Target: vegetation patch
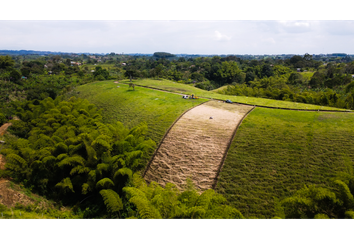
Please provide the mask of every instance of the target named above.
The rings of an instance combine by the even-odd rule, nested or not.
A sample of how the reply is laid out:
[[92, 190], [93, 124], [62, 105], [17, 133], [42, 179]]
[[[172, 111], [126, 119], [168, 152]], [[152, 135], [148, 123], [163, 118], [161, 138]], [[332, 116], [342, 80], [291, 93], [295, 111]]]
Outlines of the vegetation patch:
[[320, 187], [327, 187], [330, 179], [335, 177], [339, 172], [346, 171], [348, 165], [352, 165], [354, 141], [353, 137], [354, 131], [354, 115], [349, 113], [303, 112], [257, 108], [249, 114], [240, 127], [230, 148], [221, 173], [216, 190], [227, 198], [230, 204], [238, 209], [247, 217], [272, 218], [275, 214], [277, 201], [289, 196], [307, 184], [315, 184]]
[[160, 142], [166, 131], [179, 116], [185, 111], [203, 102], [208, 101], [205, 99], [183, 99], [181, 96], [173, 94], [140, 87], [135, 87], [135, 91], [126, 84], [116, 84], [112, 81], [104, 81], [102, 82], [97, 82], [81, 86], [76, 89], [80, 92], [77, 96], [87, 99], [92, 103], [102, 110], [103, 120], [108, 123], [112, 123], [118, 120], [126, 126], [130, 128], [138, 125], [139, 123], [146, 122], [148, 126], [147, 136], [156, 142]]

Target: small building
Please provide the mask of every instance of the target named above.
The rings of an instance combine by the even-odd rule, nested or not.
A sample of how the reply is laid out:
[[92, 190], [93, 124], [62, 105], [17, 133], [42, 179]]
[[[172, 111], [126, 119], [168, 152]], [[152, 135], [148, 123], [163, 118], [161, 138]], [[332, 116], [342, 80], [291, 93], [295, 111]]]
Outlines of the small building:
[[122, 66], [126, 66], [126, 63], [122, 63]]
[[297, 68], [297, 72], [301, 72], [301, 68]]
[[352, 75], [352, 78], [354, 78], [354, 75]]

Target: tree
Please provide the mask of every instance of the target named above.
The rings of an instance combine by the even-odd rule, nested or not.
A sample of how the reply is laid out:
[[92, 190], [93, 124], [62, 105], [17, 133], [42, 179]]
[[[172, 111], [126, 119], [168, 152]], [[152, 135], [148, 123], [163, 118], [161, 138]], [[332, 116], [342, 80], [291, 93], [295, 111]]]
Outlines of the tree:
[[191, 79], [194, 80], [196, 80], [198, 82], [202, 82], [204, 79], [204, 77], [201, 73], [197, 72], [193, 72], [191, 75]]
[[23, 183], [28, 187], [32, 187], [38, 192], [70, 204], [82, 201], [89, 196], [94, 196], [91, 201], [97, 206], [97, 199], [108, 206], [108, 213], [114, 215], [121, 209], [122, 205], [118, 203], [112, 203], [110, 200], [119, 201], [122, 189], [132, 178], [133, 173], [140, 170], [144, 167], [148, 157], [156, 145], [152, 140], [144, 138], [148, 128], [145, 124], [141, 124], [129, 130], [124, 127], [122, 123], [110, 124], [103, 124], [101, 114], [94, 105], [90, 104], [85, 100], [72, 98], [67, 101], [60, 101], [60, 97], [55, 100], [48, 98], [42, 101], [28, 101], [19, 105], [17, 115], [22, 119], [14, 122], [10, 132], [17, 135], [18, 130], [29, 129], [21, 137], [8, 143], [10, 147], [2, 151], [8, 160], [6, 164], [6, 174]]
[[248, 86], [249, 84], [249, 83], [255, 79], [256, 75], [253, 73], [255, 72], [249, 71], [246, 72], [245, 82]]
[[325, 77], [326, 77], [323, 73], [316, 71], [318, 72], [315, 72], [313, 76], [311, 78], [309, 84], [312, 88], [316, 88], [321, 87], [324, 85]]
[[270, 77], [274, 75], [273, 70], [271, 66], [267, 64], [264, 64], [262, 67], [261, 74], [263, 79], [265, 77]]
[[288, 81], [288, 83], [292, 85], [302, 84], [303, 82], [303, 76], [301, 74], [297, 73], [293, 73], [289, 76]]
[[134, 78], [139, 77], [139, 73], [136, 67], [134, 66], [127, 66], [126, 70], [124, 74], [125, 77], [130, 78]]
[[12, 68], [10, 72], [10, 80], [15, 83], [17, 83], [21, 80], [21, 76], [20, 72], [13, 68]]
[[285, 199], [281, 202], [285, 215], [285, 218], [311, 218], [309, 219], [318, 218], [354, 218], [354, 199], [352, 190], [349, 188], [347, 184], [340, 180], [335, 180], [333, 183], [334, 187], [334, 191], [327, 188], [319, 187], [314, 185], [306, 186], [298, 191], [292, 196]]
[[307, 53], [306, 53], [303, 58], [303, 60], [308, 61], [312, 61], [312, 55], [311, 55]]
[[95, 78], [96, 76], [96, 78], [100, 76], [104, 77], [102, 78], [105, 79], [107, 80], [109, 77], [109, 73], [106, 69], [102, 69], [102, 67], [101, 66], [97, 66], [95, 69], [95, 72], [93, 74]]
[[217, 81], [222, 85], [226, 84], [230, 84], [235, 80], [237, 75], [241, 73], [241, 71], [238, 67], [237, 63], [232, 61], [229, 62], [225, 61], [219, 65], [217, 70], [214, 74], [215, 78], [216, 76], [216, 81]]
[[7, 56], [0, 56], [0, 69], [6, 69], [6, 68], [14, 66], [15, 62], [10, 56], [6, 55]]
[[216, 219], [220, 218], [227, 219], [244, 219], [243, 215], [235, 208], [228, 206], [225, 198], [211, 189], [205, 191], [201, 194], [196, 190], [191, 180], [187, 180], [187, 185], [184, 191], [179, 191], [175, 185], [168, 182], [164, 188], [155, 182], [151, 182], [148, 186], [145, 181], [138, 174], [134, 174], [132, 182], [134, 186], [124, 187], [123, 189], [129, 202], [135, 207], [134, 211], [130, 214], [130, 218], [155, 219], [209, 219]]
[[290, 63], [295, 65], [296, 64], [299, 62], [303, 61], [303, 58], [301, 56], [297, 55], [294, 56], [290, 58]]

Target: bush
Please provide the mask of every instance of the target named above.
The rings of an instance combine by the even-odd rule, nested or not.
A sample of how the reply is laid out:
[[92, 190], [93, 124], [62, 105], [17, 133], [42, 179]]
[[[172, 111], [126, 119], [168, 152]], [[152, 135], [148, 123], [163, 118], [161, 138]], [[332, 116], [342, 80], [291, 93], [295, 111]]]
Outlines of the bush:
[[4, 114], [0, 113], [0, 125], [4, 124], [6, 122], [6, 118]]

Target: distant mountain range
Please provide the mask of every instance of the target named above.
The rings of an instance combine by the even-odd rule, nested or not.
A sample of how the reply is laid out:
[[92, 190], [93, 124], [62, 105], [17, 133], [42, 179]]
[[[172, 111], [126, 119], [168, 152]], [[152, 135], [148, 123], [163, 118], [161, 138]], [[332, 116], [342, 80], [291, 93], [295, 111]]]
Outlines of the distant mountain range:
[[[81, 54], [90, 55], [107, 55], [110, 53], [93, 53], [85, 52], [83, 53], [65, 52], [39, 51], [31, 50], [0, 50], [0, 55], [83, 55]], [[241, 57], [249, 57], [264, 56], [262, 57], [271, 56], [275, 56], [285, 58], [290, 58], [295, 55], [299, 55], [297, 54], [257, 54], [218, 54], [181, 54], [173, 54], [175, 58], [176, 57], [210, 57], [215, 56], [226, 57], [232, 55], [232, 56]], [[313, 54], [313, 56], [322, 57], [344, 57], [349, 56], [353, 58], [354, 56], [354, 55], [349, 55], [345, 53], [332, 53], [330, 54]], [[132, 53], [116, 53], [118, 54], [134, 56], [147, 56], [151, 57], [155, 54]]]

